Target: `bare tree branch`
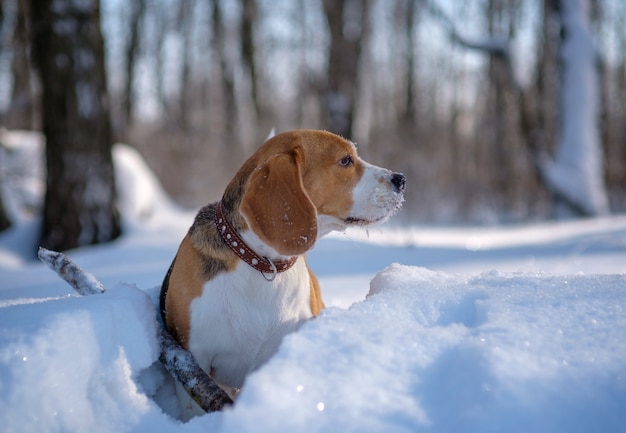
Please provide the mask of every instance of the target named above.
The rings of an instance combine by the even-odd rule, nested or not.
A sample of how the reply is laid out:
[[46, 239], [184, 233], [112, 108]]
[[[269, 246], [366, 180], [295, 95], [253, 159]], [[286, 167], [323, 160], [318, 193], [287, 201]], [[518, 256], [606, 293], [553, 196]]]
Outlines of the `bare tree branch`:
[[166, 331], [164, 327], [160, 327], [159, 343], [161, 351], [159, 358], [161, 362], [175, 379], [182, 384], [187, 392], [201, 408], [207, 412], [213, 412], [222, 410], [226, 405], [234, 403], [230, 397], [202, 370], [193, 357], [191, 353], [181, 347], [175, 339]]
[[[207, 412], [220, 411], [226, 404], [232, 404], [232, 400], [207, 374], [197, 363], [191, 353], [182, 348], [178, 342], [160, 325], [159, 334], [160, 355], [159, 359], [165, 367], [176, 380], [181, 383], [187, 392], [201, 408]], [[41, 261], [53, 270], [77, 292], [81, 295], [90, 295], [104, 293], [105, 289], [99, 281], [91, 274], [83, 270], [63, 253], [48, 250], [40, 247], [38, 255]]]
[[492, 56], [499, 58], [506, 64], [509, 78], [516, 92], [521, 92], [521, 86], [514, 72], [510, 51], [509, 38], [505, 36], [495, 35], [489, 35], [485, 37], [478, 37], [472, 38], [462, 35], [457, 29], [454, 23], [441, 8], [432, 1], [426, 0], [419, 0], [427, 9], [431, 15], [439, 20], [442, 25], [447, 31], [452, 41], [461, 46], [467, 48], [485, 52]]
[[66, 256], [65, 254], [53, 251], [40, 247], [38, 252], [38, 256], [41, 261], [54, 271], [76, 291], [79, 295], [91, 295], [104, 293], [105, 289], [99, 281], [91, 274], [83, 270]]

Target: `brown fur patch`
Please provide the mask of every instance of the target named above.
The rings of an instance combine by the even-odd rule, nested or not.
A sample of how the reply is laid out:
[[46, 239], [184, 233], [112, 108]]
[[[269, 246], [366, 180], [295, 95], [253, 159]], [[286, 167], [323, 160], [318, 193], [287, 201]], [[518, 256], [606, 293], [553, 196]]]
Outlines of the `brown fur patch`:
[[286, 256], [293, 256], [302, 254], [311, 249], [317, 238], [317, 213], [315, 208], [304, 188], [300, 171], [301, 156], [295, 151], [290, 154], [281, 154], [272, 156], [252, 173], [240, 205], [240, 211], [247, 219], [247, 223], [256, 235], [266, 244], [272, 247], [280, 254]]
[[307, 269], [309, 274], [311, 287], [310, 288], [310, 305], [312, 313], [314, 317], [318, 316], [320, 314], [321, 310], [325, 308], [322, 298], [321, 290], [320, 285], [317, 278], [307, 265]]
[[190, 322], [190, 314], [189, 307], [192, 300], [201, 295], [204, 282], [202, 276], [203, 264], [199, 257], [195, 251], [188, 236], [186, 236], [179, 247], [169, 280], [169, 287], [165, 301], [166, 321], [167, 327], [169, 331], [179, 342], [184, 348], [188, 348], [188, 342]]
[[167, 291], [165, 301], [165, 319], [168, 330], [179, 342], [184, 348], [188, 348], [188, 343], [190, 323], [190, 308], [191, 302], [202, 294], [202, 289], [205, 282], [213, 278], [220, 272], [234, 270], [238, 258], [223, 244], [213, 221], [215, 209], [215, 203], [201, 209], [198, 213], [192, 226], [180, 245], [169, 275]]

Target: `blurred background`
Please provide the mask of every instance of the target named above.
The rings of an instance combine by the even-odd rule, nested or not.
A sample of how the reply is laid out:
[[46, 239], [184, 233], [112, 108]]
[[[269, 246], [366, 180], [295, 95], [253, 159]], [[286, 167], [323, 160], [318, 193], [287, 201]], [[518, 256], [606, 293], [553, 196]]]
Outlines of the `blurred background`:
[[[127, 142], [141, 153], [173, 199], [185, 207], [199, 207], [218, 198], [235, 170], [265, 139], [273, 127], [278, 132], [295, 128], [324, 128], [355, 141], [364, 159], [408, 175], [406, 204], [395, 222], [407, 224], [491, 224], [623, 212], [626, 208], [626, 8], [622, 0], [472, 0], [100, 0], [68, 1], [1, 0], [0, 55], [0, 125], [8, 129], [46, 130], [41, 99], [46, 85], [42, 77], [53, 77], [62, 57], [48, 63], [40, 60], [57, 48], [32, 49], [42, 22], [53, 22], [52, 32], [65, 34], [70, 59], [82, 56], [86, 48], [68, 38], [85, 41], [85, 27], [68, 25], [68, 17], [91, 20], [91, 26], [98, 26], [104, 48], [105, 95], [98, 98], [109, 113], [110, 135], [104, 135], [107, 142]], [[587, 177], [591, 192], [579, 193], [575, 182]], [[81, 100], [81, 80], [68, 80], [64, 86], [76, 85], [73, 96]], [[37, 17], [46, 7], [51, 13]]]

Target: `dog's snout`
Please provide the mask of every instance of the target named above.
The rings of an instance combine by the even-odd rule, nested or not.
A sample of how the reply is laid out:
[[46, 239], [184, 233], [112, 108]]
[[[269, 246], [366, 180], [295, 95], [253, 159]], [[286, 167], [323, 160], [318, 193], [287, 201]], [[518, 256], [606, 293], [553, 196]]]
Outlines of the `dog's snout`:
[[391, 184], [395, 187], [396, 191], [401, 193], [405, 191], [406, 183], [406, 179], [404, 175], [400, 173], [393, 173], [391, 177]]

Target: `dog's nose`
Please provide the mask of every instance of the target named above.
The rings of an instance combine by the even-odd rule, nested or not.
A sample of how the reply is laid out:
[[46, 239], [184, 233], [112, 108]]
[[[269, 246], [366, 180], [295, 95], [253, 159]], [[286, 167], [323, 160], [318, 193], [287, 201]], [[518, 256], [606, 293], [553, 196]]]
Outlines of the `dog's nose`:
[[400, 173], [393, 173], [391, 179], [391, 181], [392, 185], [396, 188], [397, 192], [403, 193], [405, 190], [406, 179], [404, 175]]

